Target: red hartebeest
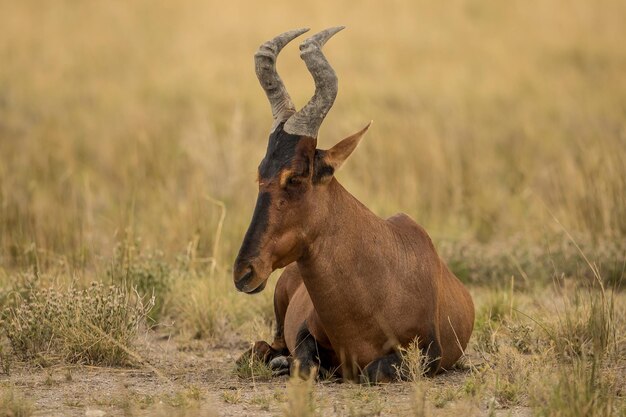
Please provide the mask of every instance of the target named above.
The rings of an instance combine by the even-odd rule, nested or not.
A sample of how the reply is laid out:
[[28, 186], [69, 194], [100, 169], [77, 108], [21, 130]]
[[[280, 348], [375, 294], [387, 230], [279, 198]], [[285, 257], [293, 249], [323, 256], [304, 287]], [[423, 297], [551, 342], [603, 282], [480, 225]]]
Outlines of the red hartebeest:
[[[396, 379], [401, 358], [397, 349], [416, 339], [429, 360], [429, 375], [450, 368], [462, 354], [473, 330], [474, 308], [470, 294], [439, 257], [426, 231], [405, 214], [398, 214], [386, 220], [379, 218], [340, 185], [333, 175], [356, 147], [370, 125], [327, 150], [317, 149], [317, 132], [337, 93], [337, 77], [322, 52], [322, 45], [342, 27], [325, 30], [304, 41], [300, 46], [301, 56], [315, 81], [315, 93], [307, 105], [297, 112], [276, 70], [276, 57], [287, 43], [308, 30], [304, 29], [287, 32], [263, 44], [255, 55], [256, 74], [271, 104], [274, 119], [266, 154], [258, 169], [259, 194], [253, 216], [234, 265], [234, 282], [238, 290], [250, 294], [262, 291], [270, 274], [274, 269], [286, 267], [276, 285], [274, 300], [277, 328], [274, 343], [257, 342], [250, 352], [275, 366], [298, 363], [302, 374], [307, 374], [312, 367], [336, 368], [344, 378], [378, 382]], [[293, 360], [286, 361], [284, 355], [290, 355]]]

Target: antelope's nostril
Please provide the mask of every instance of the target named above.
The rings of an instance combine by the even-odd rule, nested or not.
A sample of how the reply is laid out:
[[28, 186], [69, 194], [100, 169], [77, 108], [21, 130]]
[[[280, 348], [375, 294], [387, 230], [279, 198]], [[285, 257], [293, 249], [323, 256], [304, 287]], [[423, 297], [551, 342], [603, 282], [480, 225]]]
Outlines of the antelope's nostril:
[[240, 291], [244, 292], [244, 289], [247, 285], [252, 279], [254, 275], [252, 267], [248, 267], [248, 271], [238, 279], [235, 283], [236, 288]]

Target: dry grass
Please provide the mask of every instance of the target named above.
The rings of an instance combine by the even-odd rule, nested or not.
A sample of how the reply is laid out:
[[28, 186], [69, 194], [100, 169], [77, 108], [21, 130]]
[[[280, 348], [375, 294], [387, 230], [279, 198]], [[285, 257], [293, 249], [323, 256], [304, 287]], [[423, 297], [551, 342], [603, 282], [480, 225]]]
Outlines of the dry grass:
[[[624, 146], [625, 56], [621, 43], [626, 7], [618, 0], [604, 0], [600, 6], [581, 0], [566, 5], [560, 0], [531, 4], [521, 2], [505, 7], [493, 1], [416, 2], [399, 0], [387, 7], [363, 5], [357, 13], [352, 6], [334, 5], [331, 20], [323, 12], [331, 3], [317, 3], [297, 11], [280, 2], [259, 9], [233, 2], [226, 5], [196, 1], [174, 8], [166, 2], [142, 2], [123, 8], [104, 2], [80, 5], [64, 1], [49, 11], [32, 2], [1, 2], [0, 36], [0, 156], [0, 223], [3, 266], [90, 269], [100, 256], [113, 253], [116, 241], [124, 240], [127, 229], [167, 255], [189, 250], [195, 262], [207, 262], [214, 254], [215, 231], [222, 212], [207, 196], [223, 200], [227, 209], [218, 262], [230, 264], [253, 207], [255, 169], [264, 151], [270, 115], [266, 100], [256, 81], [250, 59], [257, 44], [278, 31], [306, 24], [318, 29], [336, 21], [349, 26], [326, 50], [340, 77], [341, 93], [321, 132], [320, 146], [327, 147], [374, 117], [376, 126], [340, 176], [347, 187], [382, 217], [403, 210], [425, 225], [437, 241], [494, 242], [516, 236], [522, 248], [545, 247], [544, 240], [559, 230], [551, 221], [548, 209], [567, 226], [595, 246], [624, 241], [625, 224], [626, 155], [616, 150]], [[313, 86], [292, 45], [281, 56], [280, 70], [297, 103], [304, 103]]]
[[[85, 327], [86, 323], [113, 334], [122, 346], [133, 346], [136, 326], [147, 312], [134, 310], [137, 299], [155, 299], [146, 324], [186, 345], [192, 339], [242, 350], [253, 340], [271, 338], [273, 278], [265, 292], [250, 298], [234, 292], [229, 269], [251, 215], [256, 192], [255, 169], [265, 150], [270, 113], [250, 60], [259, 43], [281, 31], [306, 25], [316, 30], [339, 23], [349, 26], [325, 48], [340, 78], [340, 94], [321, 131], [319, 147], [326, 148], [374, 118], [376, 125], [339, 176], [343, 184], [378, 215], [387, 216], [402, 210], [424, 225], [454, 272], [472, 288], [477, 304], [476, 331], [469, 348], [468, 371], [444, 387], [420, 377], [416, 360], [405, 410], [415, 415], [495, 413], [498, 409], [533, 407], [539, 415], [575, 415], [593, 409], [597, 415], [616, 415], [624, 408], [626, 333], [623, 287], [626, 265], [626, 152], [626, 49], [626, 2], [615, 0], [550, 0], [539, 2], [481, 0], [364, 2], [358, 6], [325, 0], [297, 5], [282, 1], [255, 6], [239, 0], [226, 3], [194, 0], [180, 4], [143, 0], [127, 5], [101, 1], [82, 3], [63, 0], [48, 8], [34, 1], [0, 1], [0, 305], [2, 313], [1, 374], [9, 380], [13, 362], [124, 364], [127, 352]], [[287, 408], [291, 414], [328, 411], [324, 402], [309, 403], [318, 387], [291, 383], [286, 399], [258, 393], [256, 400], [226, 394], [223, 402], [249, 405], [263, 411]], [[302, 106], [314, 88], [293, 44], [280, 56], [279, 69], [295, 101]], [[386, 413], [389, 405], [374, 387], [347, 392], [330, 413], [355, 415], [365, 403], [368, 414]], [[89, 296], [91, 281], [99, 281], [97, 297], [118, 296], [119, 307], [101, 310], [78, 301]], [[550, 372], [551, 386], [540, 376]]]
[[407, 348], [400, 348], [400, 352], [402, 359], [400, 367], [401, 368], [396, 370], [403, 379], [417, 383], [423, 380], [429, 364], [429, 359], [419, 347], [419, 343], [416, 338]]
[[45, 366], [59, 362], [79, 363], [112, 366], [127, 365], [132, 362], [128, 352], [131, 347], [139, 327], [152, 307], [152, 300], [144, 304], [144, 300], [134, 296], [128, 291], [112, 286], [106, 287], [101, 283], [94, 283], [86, 290], [49, 288], [43, 289], [35, 287], [30, 289], [26, 297], [17, 301], [15, 307], [7, 307], [3, 312], [3, 327], [14, 354], [24, 360], [34, 360]]
[[[538, 416], [574, 416], [606, 417], [616, 415], [624, 412], [625, 408], [624, 402], [616, 394], [615, 376], [601, 374], [606, 371], [600, 369], [598, 360], [593, 359], [589, 361], [576, 360], [572, 366], [567, 366], [559, 370], [556, 376], [550, 376], [547, 381], [541, 382], [542, 388], [538, 390], [534, 400]], [[614, 403], [621, 400], [623, 404], [619, 405]], [[546, 382], [549, 386], [545, 387]]]

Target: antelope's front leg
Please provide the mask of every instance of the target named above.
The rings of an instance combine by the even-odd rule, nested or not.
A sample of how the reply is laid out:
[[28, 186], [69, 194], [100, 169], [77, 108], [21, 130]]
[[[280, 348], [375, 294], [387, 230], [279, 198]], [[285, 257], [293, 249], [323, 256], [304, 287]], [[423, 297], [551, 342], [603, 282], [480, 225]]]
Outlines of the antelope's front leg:
[[320, 349], [316, 340], [310, 332], [306, 321], [304, 321], [296, 337], [296, 343], [295, 352], [293, 352], [293, 359], [291, 362], [291, 375], [297, 375], [303, 379], [307, 379], [311, 376], [311, 372], [315, 372], [315, 377], [320, 367], [321, 360], [319, 354]]
[[265, 341], [257, 341], [251, 348], [246, 351], [237, 359], [236, 363], [241, 364], [253, 360], [260, 361], [267, 364], [271, 362], [275, 358], [287, 355], [289, 352], [284, 349], [277, 349], [273, 347]]

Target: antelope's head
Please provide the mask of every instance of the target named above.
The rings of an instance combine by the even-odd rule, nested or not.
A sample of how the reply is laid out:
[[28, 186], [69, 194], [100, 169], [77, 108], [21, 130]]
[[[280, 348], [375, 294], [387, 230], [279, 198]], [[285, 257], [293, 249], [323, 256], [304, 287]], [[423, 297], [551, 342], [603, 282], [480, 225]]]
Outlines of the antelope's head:
[[259, 191], [253, 216], [234, 265], [233, 277], [237, 289], [246, 293], [256, 293], [262, 291], [271, 272], [298, 260], [302, 255], [307, 242], [314, 237], [314, 231], [328, 214], [322, 203], [326, 197], [325, 192], [335, 171], [354, 149], [369, 126], [340, 142], [329, 150], [316, 149], [319, 127], [333, 104], [337, 94], [337, 76], [320, 49], [328, 39], [344, 27], [335, 27], [323, 31], [305, 40], [300, 46], [300, 54], [315, 82], [315, 93], [309, 102], [297, 112], [276, 69], [276, 57], [287, 43], [308, 30], [302, 29], [286, 32], [263, 44], [255, 55], [256, 74], [271, 104], [273, 121], [266, 153], [258, 168], [258, 179]]

